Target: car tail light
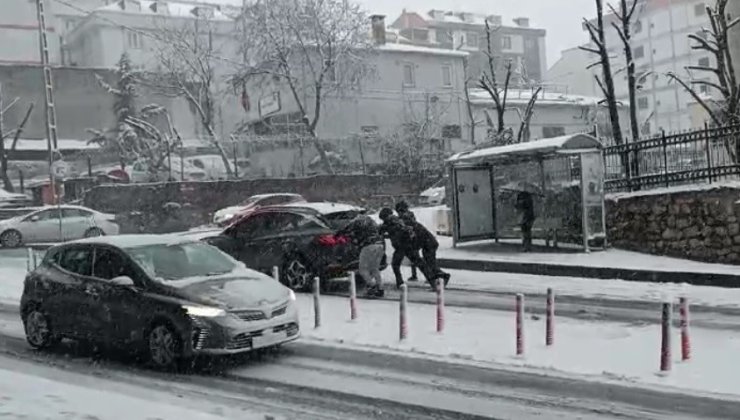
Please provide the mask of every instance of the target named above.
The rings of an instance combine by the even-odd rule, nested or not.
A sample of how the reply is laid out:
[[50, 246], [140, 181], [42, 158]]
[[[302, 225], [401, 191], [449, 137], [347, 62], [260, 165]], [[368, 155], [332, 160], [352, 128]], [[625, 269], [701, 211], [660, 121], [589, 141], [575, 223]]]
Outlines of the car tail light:
[[317, 238], [317, 244], [324, 246], [335, 246], [345, 244], [349, 242], [348, 238], [344, 236], [328, 235], [322, 235]]

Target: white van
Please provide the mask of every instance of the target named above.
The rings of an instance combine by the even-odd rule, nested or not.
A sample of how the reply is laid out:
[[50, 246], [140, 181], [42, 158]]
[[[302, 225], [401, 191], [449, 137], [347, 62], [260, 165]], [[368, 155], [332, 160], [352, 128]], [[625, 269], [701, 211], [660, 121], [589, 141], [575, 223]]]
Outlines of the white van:
[[[223, 160], [221, 155], [214, 154], [212, 155], [200, 155], [185, 157], [185, 161], [197, 168], [203, 170], [206, 174], [207, 179], [212, 180], [228, 179], [228, 170]], [[234, 165], [230, 165], [230, 167]]]

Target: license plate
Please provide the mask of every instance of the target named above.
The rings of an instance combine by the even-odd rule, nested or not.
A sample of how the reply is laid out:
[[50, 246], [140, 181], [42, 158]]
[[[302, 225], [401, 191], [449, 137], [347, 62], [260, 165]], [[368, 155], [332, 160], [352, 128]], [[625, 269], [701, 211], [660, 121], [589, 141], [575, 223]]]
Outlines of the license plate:
[[280, 343], [287, 339], [287, 331], [282, 331], [278, 333], [274, 333], [253, 338], [253, 348], [259, 348], [266, 347]]

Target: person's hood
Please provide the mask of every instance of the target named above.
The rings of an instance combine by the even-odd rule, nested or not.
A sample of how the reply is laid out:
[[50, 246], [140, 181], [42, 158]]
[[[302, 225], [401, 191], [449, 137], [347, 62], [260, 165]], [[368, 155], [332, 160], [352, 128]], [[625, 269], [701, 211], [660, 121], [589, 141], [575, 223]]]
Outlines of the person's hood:
[[268, 308], [289, 301], [292, 294], [290, 290], [269, 276], [247, 269], [238, 269], [226, 275], [211, 279], [187, 279], [169, 283], [180, 297], [192, 302], [204, 305], [217, 307], [226, 310], [251, 309]]

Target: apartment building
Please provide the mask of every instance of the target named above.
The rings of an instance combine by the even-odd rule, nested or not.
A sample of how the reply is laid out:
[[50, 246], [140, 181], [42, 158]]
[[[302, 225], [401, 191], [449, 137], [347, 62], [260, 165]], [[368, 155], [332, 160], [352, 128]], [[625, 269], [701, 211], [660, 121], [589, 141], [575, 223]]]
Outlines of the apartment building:
[[539, 82], [543, 80], [547, 68], [546, 57], [545, 30], [530, 27], [530, 20], [525, 17], [515, 18], [511, 24], [506, 24], [501, 16], [439, 10], [432, 10], [424, 14], [405, 10], [391, 25], [391, 29], [397, 30], [405, 41], [416, 45], [446, 49], [469, 51], [469, 74], [480, 74], [487, 65], [484, 52], [487, 48], [485, 29], [486, 20], [495, 30], [492, 35], [492, 48], [500, 66], [510, 60], [518, 74], [529, 80]]
[[[40, 64], [40, 54], [37, 12], [35, 2], [24, 0], [2, 0], [2, 11], [0, 15], [0, 64], [16, 64], [27, 65]], [[58, 23], [54, 16], [54, 3], [48, 0], [46, 4], [47, 10], [47, 29], [49, 45], [50, 60], [51, 64], [59, 64], [61, 59], [60, 54], [58, 30]]]

